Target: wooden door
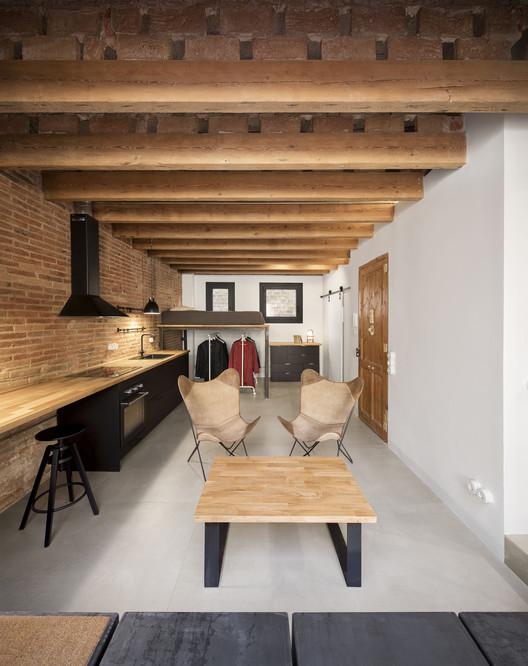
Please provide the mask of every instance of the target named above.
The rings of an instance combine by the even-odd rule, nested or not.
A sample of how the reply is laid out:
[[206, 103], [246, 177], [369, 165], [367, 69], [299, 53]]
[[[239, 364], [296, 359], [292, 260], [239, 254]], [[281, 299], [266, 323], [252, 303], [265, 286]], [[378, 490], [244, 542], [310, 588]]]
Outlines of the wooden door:
[[359, 416], [383, 441], [388, 442], [388, 380], [387, 363], [388, 341], [388, 253], [360, 267], [359, 272], [359, 376], [363, 377], [365, 384], [359, 403]]

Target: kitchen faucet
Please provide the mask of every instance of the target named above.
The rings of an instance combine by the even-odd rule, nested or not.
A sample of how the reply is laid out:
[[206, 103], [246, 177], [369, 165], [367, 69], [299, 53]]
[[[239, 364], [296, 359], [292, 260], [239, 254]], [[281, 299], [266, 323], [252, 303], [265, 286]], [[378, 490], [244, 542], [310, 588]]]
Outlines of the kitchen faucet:
[[145, 337], [149, 337], [149, 342], [153, 342], [155, 337], [153, 333], [148, 333], [146, 334], [142, 334], [141, 337], [140, 353], [140, 357], [143, 357], [145, 353], [143, 346], [143, 338]]

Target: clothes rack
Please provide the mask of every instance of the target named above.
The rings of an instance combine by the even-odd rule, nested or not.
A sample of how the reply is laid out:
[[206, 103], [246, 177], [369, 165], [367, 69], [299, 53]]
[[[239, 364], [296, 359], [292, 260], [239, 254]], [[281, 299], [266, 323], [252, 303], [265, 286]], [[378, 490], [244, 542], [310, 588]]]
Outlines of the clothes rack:
[[[246, 342], [248, 339], [246, 334], [242, 332], [241, 339], [242, 345], [241, 368], [241, 381], [240, 388], [251, 388], [255, 397], [256, 391], [255, 386], [249, 386], [243, 384], [244, 379], [244, 355], [245, 351], [244, 350]], [[252, 341], [250, 344], [254, 344]]]
[[182, 331], [182, 345], [183, 349], [187, 349], [187, 330], [211, 329], [232, 330], [248, 329], [255, 330], [263, 330], [265, 338], [264, 382], [265, 399], [269, 399], [270, 393], [270, 389], [269, 378], [270, 374], [269, 339], [269, 324], [246, 324], [242, 326], [241, 324], [222, 324], [218, 326], [212, 326], [208, 324], [159, 324], [158, 328], [160, 332], [160, 348], [164, 349], [164, 330], [178, 330]]

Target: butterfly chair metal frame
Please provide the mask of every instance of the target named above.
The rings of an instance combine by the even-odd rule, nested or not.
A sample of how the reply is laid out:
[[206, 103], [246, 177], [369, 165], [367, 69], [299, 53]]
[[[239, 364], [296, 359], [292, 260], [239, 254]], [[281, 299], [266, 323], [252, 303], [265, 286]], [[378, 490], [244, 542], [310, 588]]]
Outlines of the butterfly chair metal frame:
[[248, 455], [244, 439], [260, 420], [260, 416], [250, 423], [246, 422], [240, 415], [239, 375], [237, 369], [231, 368], [221, 373], [217, 378], [204, 382], [195, 382], [182, 375], [178, 378], [178, 383], [184, 402], [191, 426], [195, 446], [187, 460], [188, 463], [197, 451], [204, 479], [206, 480], [204, 465], [199, 446], [202, 441], [210, 441], [220, 444], [229, 455], [234, 456], [236, 450], [242, 444], [246, 456]]
[[[295, 419], [288, 421], [278, 416], [280, 422], [294, 438], [294, 442], [289, 454], [292, 455], [297, 444], [304, 452], [304, 457], [309, 456], [320, 442], [333, 439], [337, 441], [337, 457], [341, 453], [352, 464], [353, 460], [343, 443], [344, 438], [351, 418], [364, 385], [364, 380], [359, 377], [349, 382], [333, 382], [324, 378], [312, 369], [305, 369], [301, 376], [301, 411]], [[312, 404], [306, 405], [308, 391], [313, 394]], [[310, 407], [314, 410], [311, 414]]]

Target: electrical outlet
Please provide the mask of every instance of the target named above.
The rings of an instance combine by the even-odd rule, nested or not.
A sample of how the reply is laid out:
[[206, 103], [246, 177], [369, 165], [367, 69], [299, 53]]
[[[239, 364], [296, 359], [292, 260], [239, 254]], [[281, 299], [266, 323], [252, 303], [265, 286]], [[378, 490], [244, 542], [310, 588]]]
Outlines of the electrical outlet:
[[113, 350], [117, 350], [119, 345], [117, 344], [119, 343], [111, 343], [109, 344], [108, 345], [108, 350], [113, 351]]

